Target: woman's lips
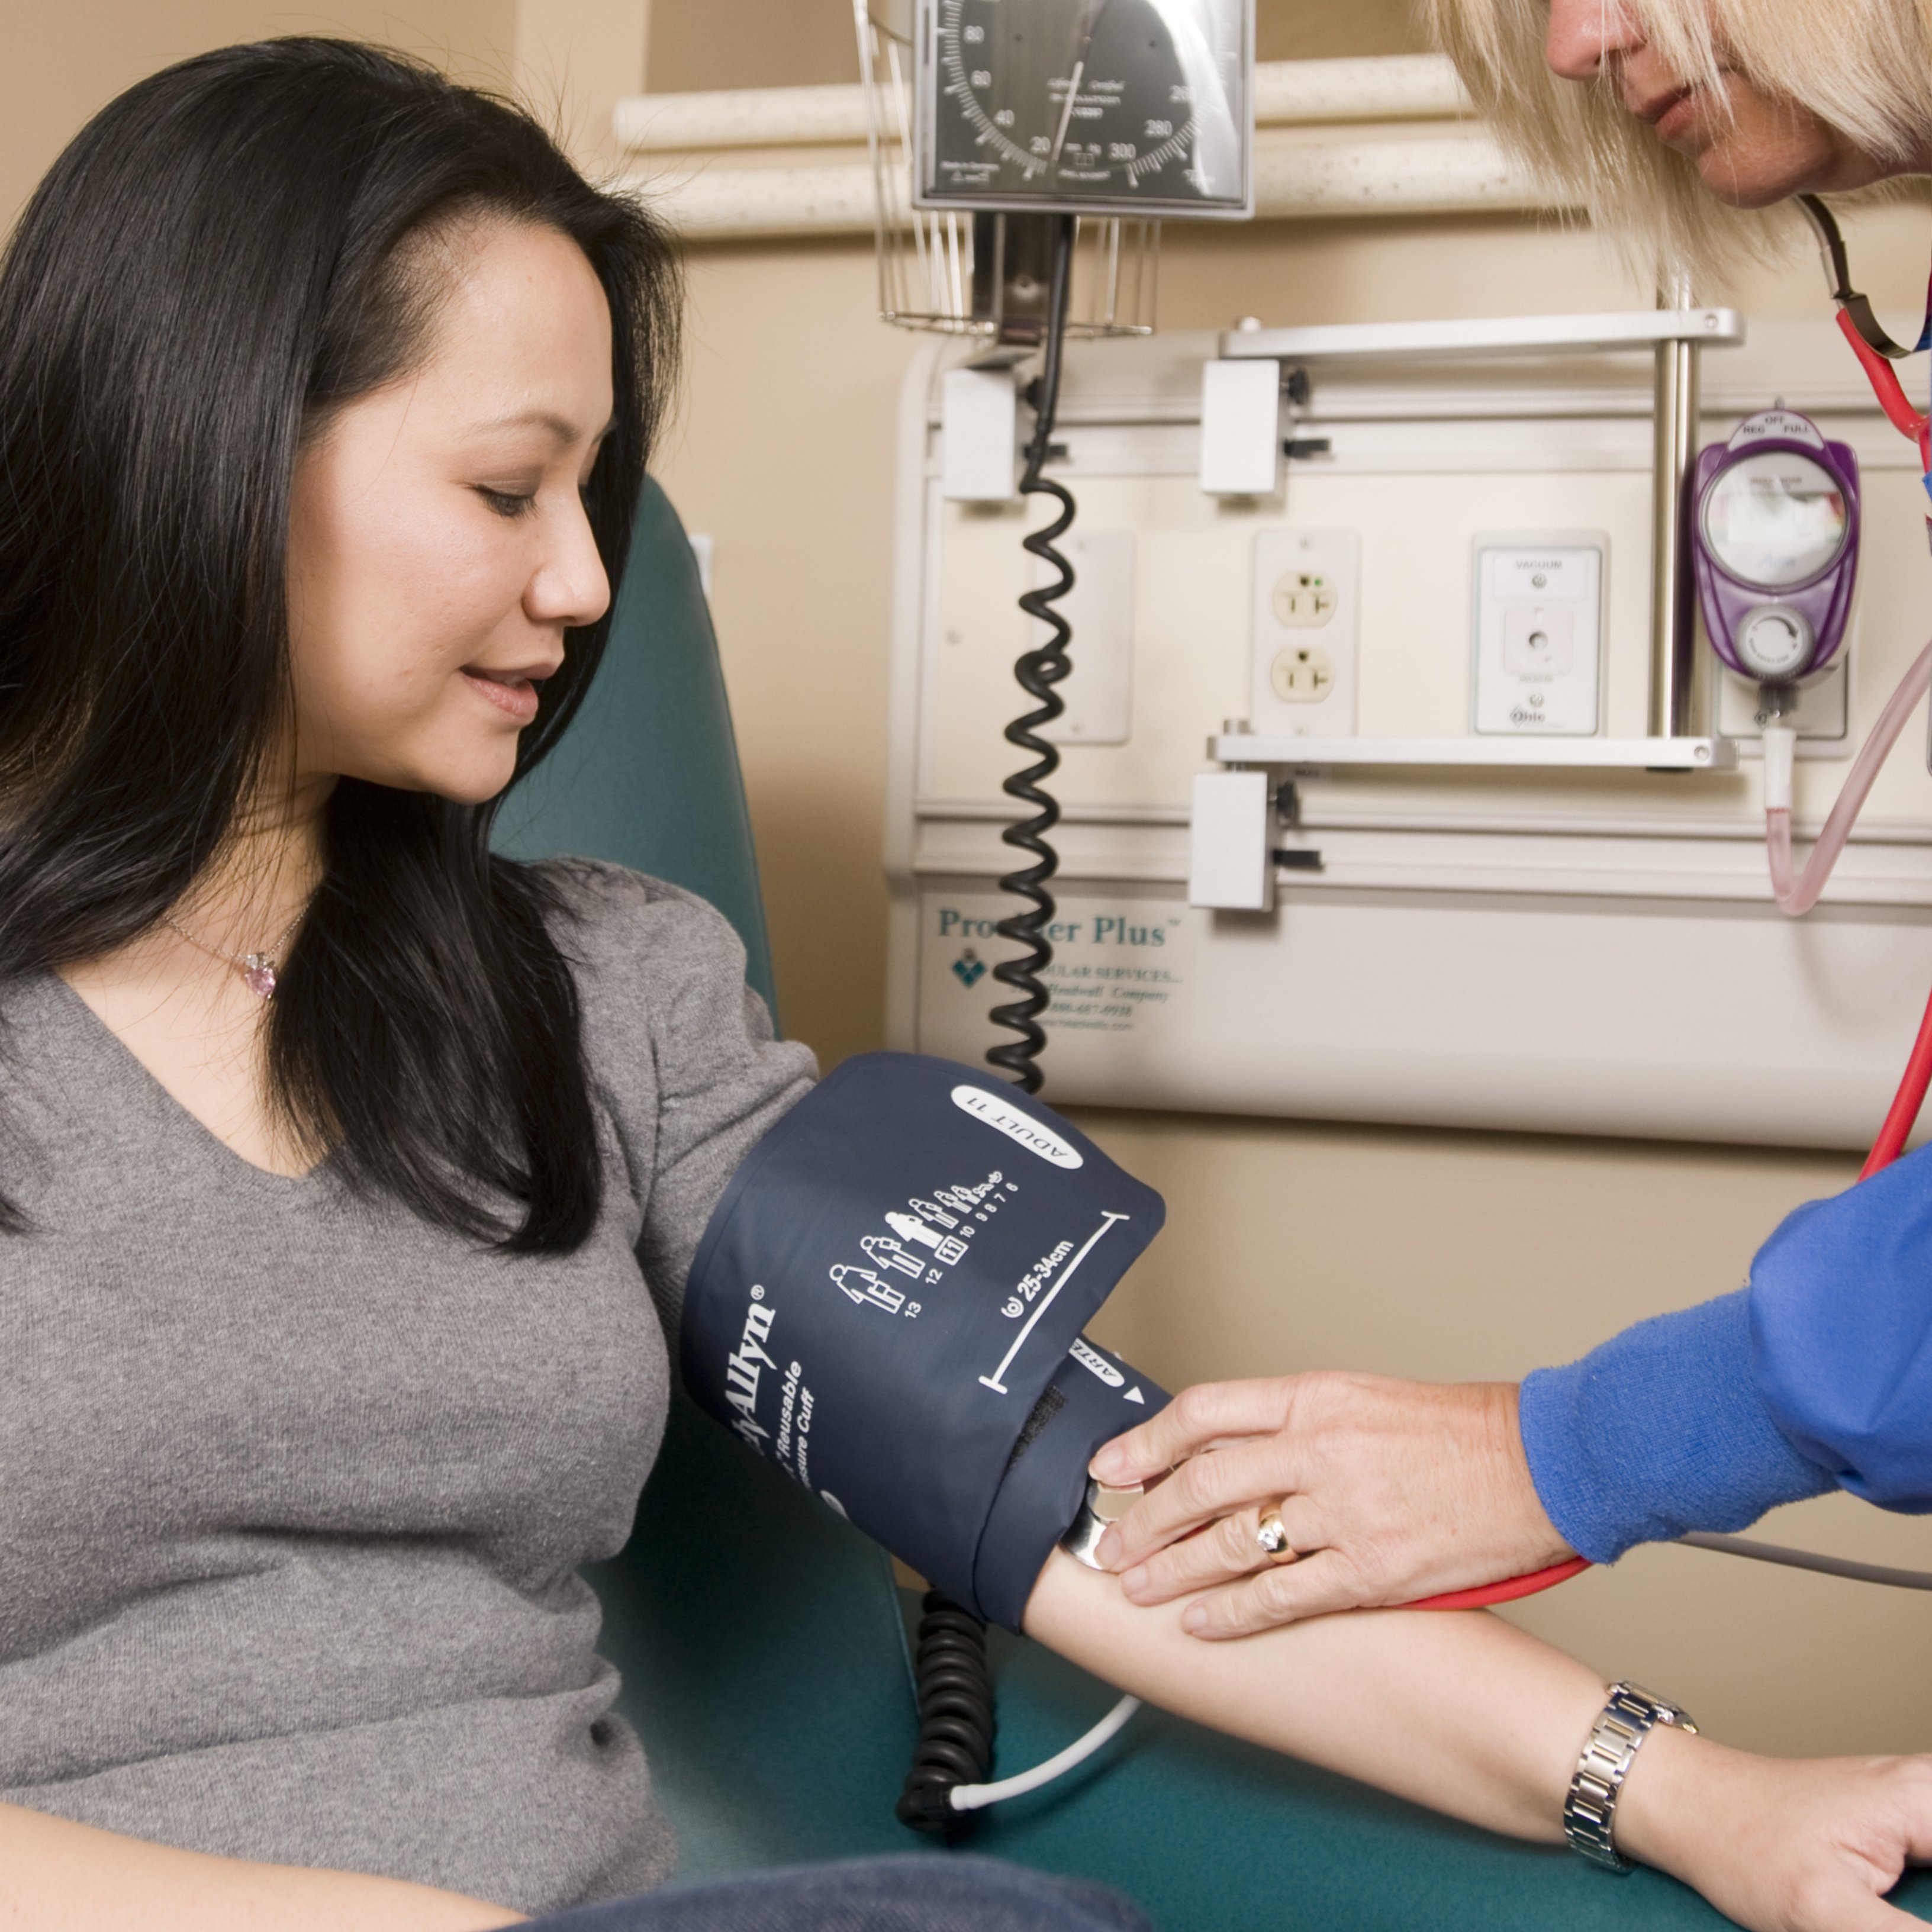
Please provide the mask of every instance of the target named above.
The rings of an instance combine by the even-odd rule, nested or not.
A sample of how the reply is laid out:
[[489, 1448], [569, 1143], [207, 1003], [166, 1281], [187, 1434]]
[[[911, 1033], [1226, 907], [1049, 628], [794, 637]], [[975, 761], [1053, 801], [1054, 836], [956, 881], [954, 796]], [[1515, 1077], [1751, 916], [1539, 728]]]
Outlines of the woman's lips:
[[1658, 138], [1667, 144], [1677, 145], [1690, 133], [1702, 110], [1703, 88], [1688, 85], [1634, 110], [1639, 117], [1651, 125]]
[[536, 718], [540, 695], [536, 684], [527, 677], [507, 674], [500, 678], [466, 669], [461, 674], [479, 694], [521, 725], [527, 725]]
[[1668, 142], [1687, 135], [1698, 116], [1701, 105], [1700, 89], [1687, 89], [1656, 117], [1652, 124], [1659, 139]]

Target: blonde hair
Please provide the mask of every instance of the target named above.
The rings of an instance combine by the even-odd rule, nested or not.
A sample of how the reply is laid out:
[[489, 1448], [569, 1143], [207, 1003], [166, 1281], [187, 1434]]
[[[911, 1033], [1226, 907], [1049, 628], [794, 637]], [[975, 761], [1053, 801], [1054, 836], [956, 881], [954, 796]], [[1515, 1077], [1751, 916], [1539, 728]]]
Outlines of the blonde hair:
[[[1638, 268], [1671, 272], [1772, 251], [1792, 230], [1789, 211], [1731, 209], [1708, 193], [1690, 160], [1659, 142], [1620, 103], [1609, 84], [1571, 82], [1552, 73], [1544, 58], [1549, 0], [1424, 0], [1428, 21], [1482, 112], [1508, 145], [1540, 172], [1568, 188]], [[1807, 109], [1868, 154], [1903, 166], [1922, 151], [1932, 124], [1932, 0], [1600, 0], [1605, 8], [1622, 7], [1677, 75], [1717, 88], [1722, 65], [1733, 68], [1762, 92]]]

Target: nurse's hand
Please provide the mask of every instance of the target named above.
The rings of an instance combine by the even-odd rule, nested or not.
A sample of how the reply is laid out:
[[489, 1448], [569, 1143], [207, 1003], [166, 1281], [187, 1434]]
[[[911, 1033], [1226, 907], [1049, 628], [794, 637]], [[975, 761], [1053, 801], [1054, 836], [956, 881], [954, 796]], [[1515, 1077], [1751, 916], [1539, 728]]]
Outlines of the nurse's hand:
[[[1103, 1538], [1097, 1552], [1133, 1601], [1148, 1605], [1205, 1590], [1184, 1616], [1184, 1627], [1199, 1637], [1226, 1638], [1342, 1609], [1404, 1604], [1537, 1570], [1573, 1556], [1544, 1512], [1530, 1476], [1518, 1427], [1516, 1385], [1506, 1383], [1442, 1385], [1328, 1371], [1276, 1378], [1192, 1386], [1149, 1420], [1103, 1448], [1090, 1466], [1101, 1482], [1127, 1486], [1173, 1471]], [[1278, 1507], [1291, 1544], [1304, 1555], [1292, 1564], [1269, 1562], [1255, 1538], [1260, 1514]]]

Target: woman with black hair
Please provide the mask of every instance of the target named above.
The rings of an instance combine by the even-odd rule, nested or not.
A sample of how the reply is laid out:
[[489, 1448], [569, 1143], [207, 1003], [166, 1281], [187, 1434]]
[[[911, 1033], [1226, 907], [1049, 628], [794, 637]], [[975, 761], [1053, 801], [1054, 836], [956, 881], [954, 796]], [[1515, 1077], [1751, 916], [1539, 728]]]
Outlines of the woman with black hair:
[[[525, 116], [368, 48], [294, 40], [219, 52], [150, 79], [107, 107], [64, 153], [23, 216], [0, 284], [0, 1921], [77, 1928], [470, 1928], [655, 1886], [673, 1858], [637, 1740], [616, 1718], [583, 1562], [622, 1544], [663, 1424], [667, 1355], [633, 1251], [673, 1283], [732, 1162], [808, 1078], [806, 1052], [773, 1043], [723, 922], [692, 899], [604, 867], [519, 868], [490, 855], [490, 802], [557, 737], [589, 684], [674, 358], [680, 281], [665, 236], [635, 206], [594, 193]], [[1142, 1923], [1118, 1900], [1022, 1871], [914, 1861], [744, 1883], [652, 1904], [652, 1924], [1120, 1929]]]
[[[493, 801], [552, 745], [589, 687], [673, 356], [679, 286], [670, 250], [646, 213], [591, 189], [521, 114], [370, 49], [298, 40], [224, 50], [154, 76], [103, 110], [37, 191], [0, 272], [0, 1919], [88, 1932], [476, 1929], [580, 1907], [581, 1928], [1130, 1928], [1138, 1920], [1106, 1896], [1003, 1868], [929, 1858], [816, 1870], [641, 1900], [673, 1862], [639, 1742], [616, 1717], [583, 1564], [622, 1545], [663, 1427], [666, 1336], [696, 1243], [732, 1169], [809, 1081], [809, 1055], [775, 1040], [727, 923], [691, 896], [608, 866], [517, 866], [489, 851]], [[1034, 1588], [1028, 1631], [1141, 1695], [1503, 1832], [1554, 1842], [1576, 1754], [1604, 1698], [1598, 1676], [1491, 1618], [1385, 1613], [1326, 1619], [1213, 1648], [1059, 1556]], [[1881, 1924], [1873, 1894], [1932, 1842], [1932, 1764], [1780, 1765], [1660, 1731], [1622, 1797], [1619, 1838], [1756, 1927]]]

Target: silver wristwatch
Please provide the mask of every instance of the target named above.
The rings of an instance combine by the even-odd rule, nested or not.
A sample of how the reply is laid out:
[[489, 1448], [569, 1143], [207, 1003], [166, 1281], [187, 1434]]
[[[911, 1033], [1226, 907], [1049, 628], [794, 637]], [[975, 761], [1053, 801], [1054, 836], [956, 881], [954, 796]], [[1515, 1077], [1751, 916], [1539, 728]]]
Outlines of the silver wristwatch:
[[1612, 1872], [1628, 1873], [1632, 1863], [1616, 1850], [1614, 1841], [1615, 1814], [1621, 1789], [1638, 1750], [1653, 1725], [1664, 1724], [1694, 1734], [1698, 1728], [1684, 1711], [1624, 1681], [1612, 1687], [1608, 1702], [1585, 1744], [1562, 1810], [1564, 1831], [1568, 1844], [1582, 1856]]

